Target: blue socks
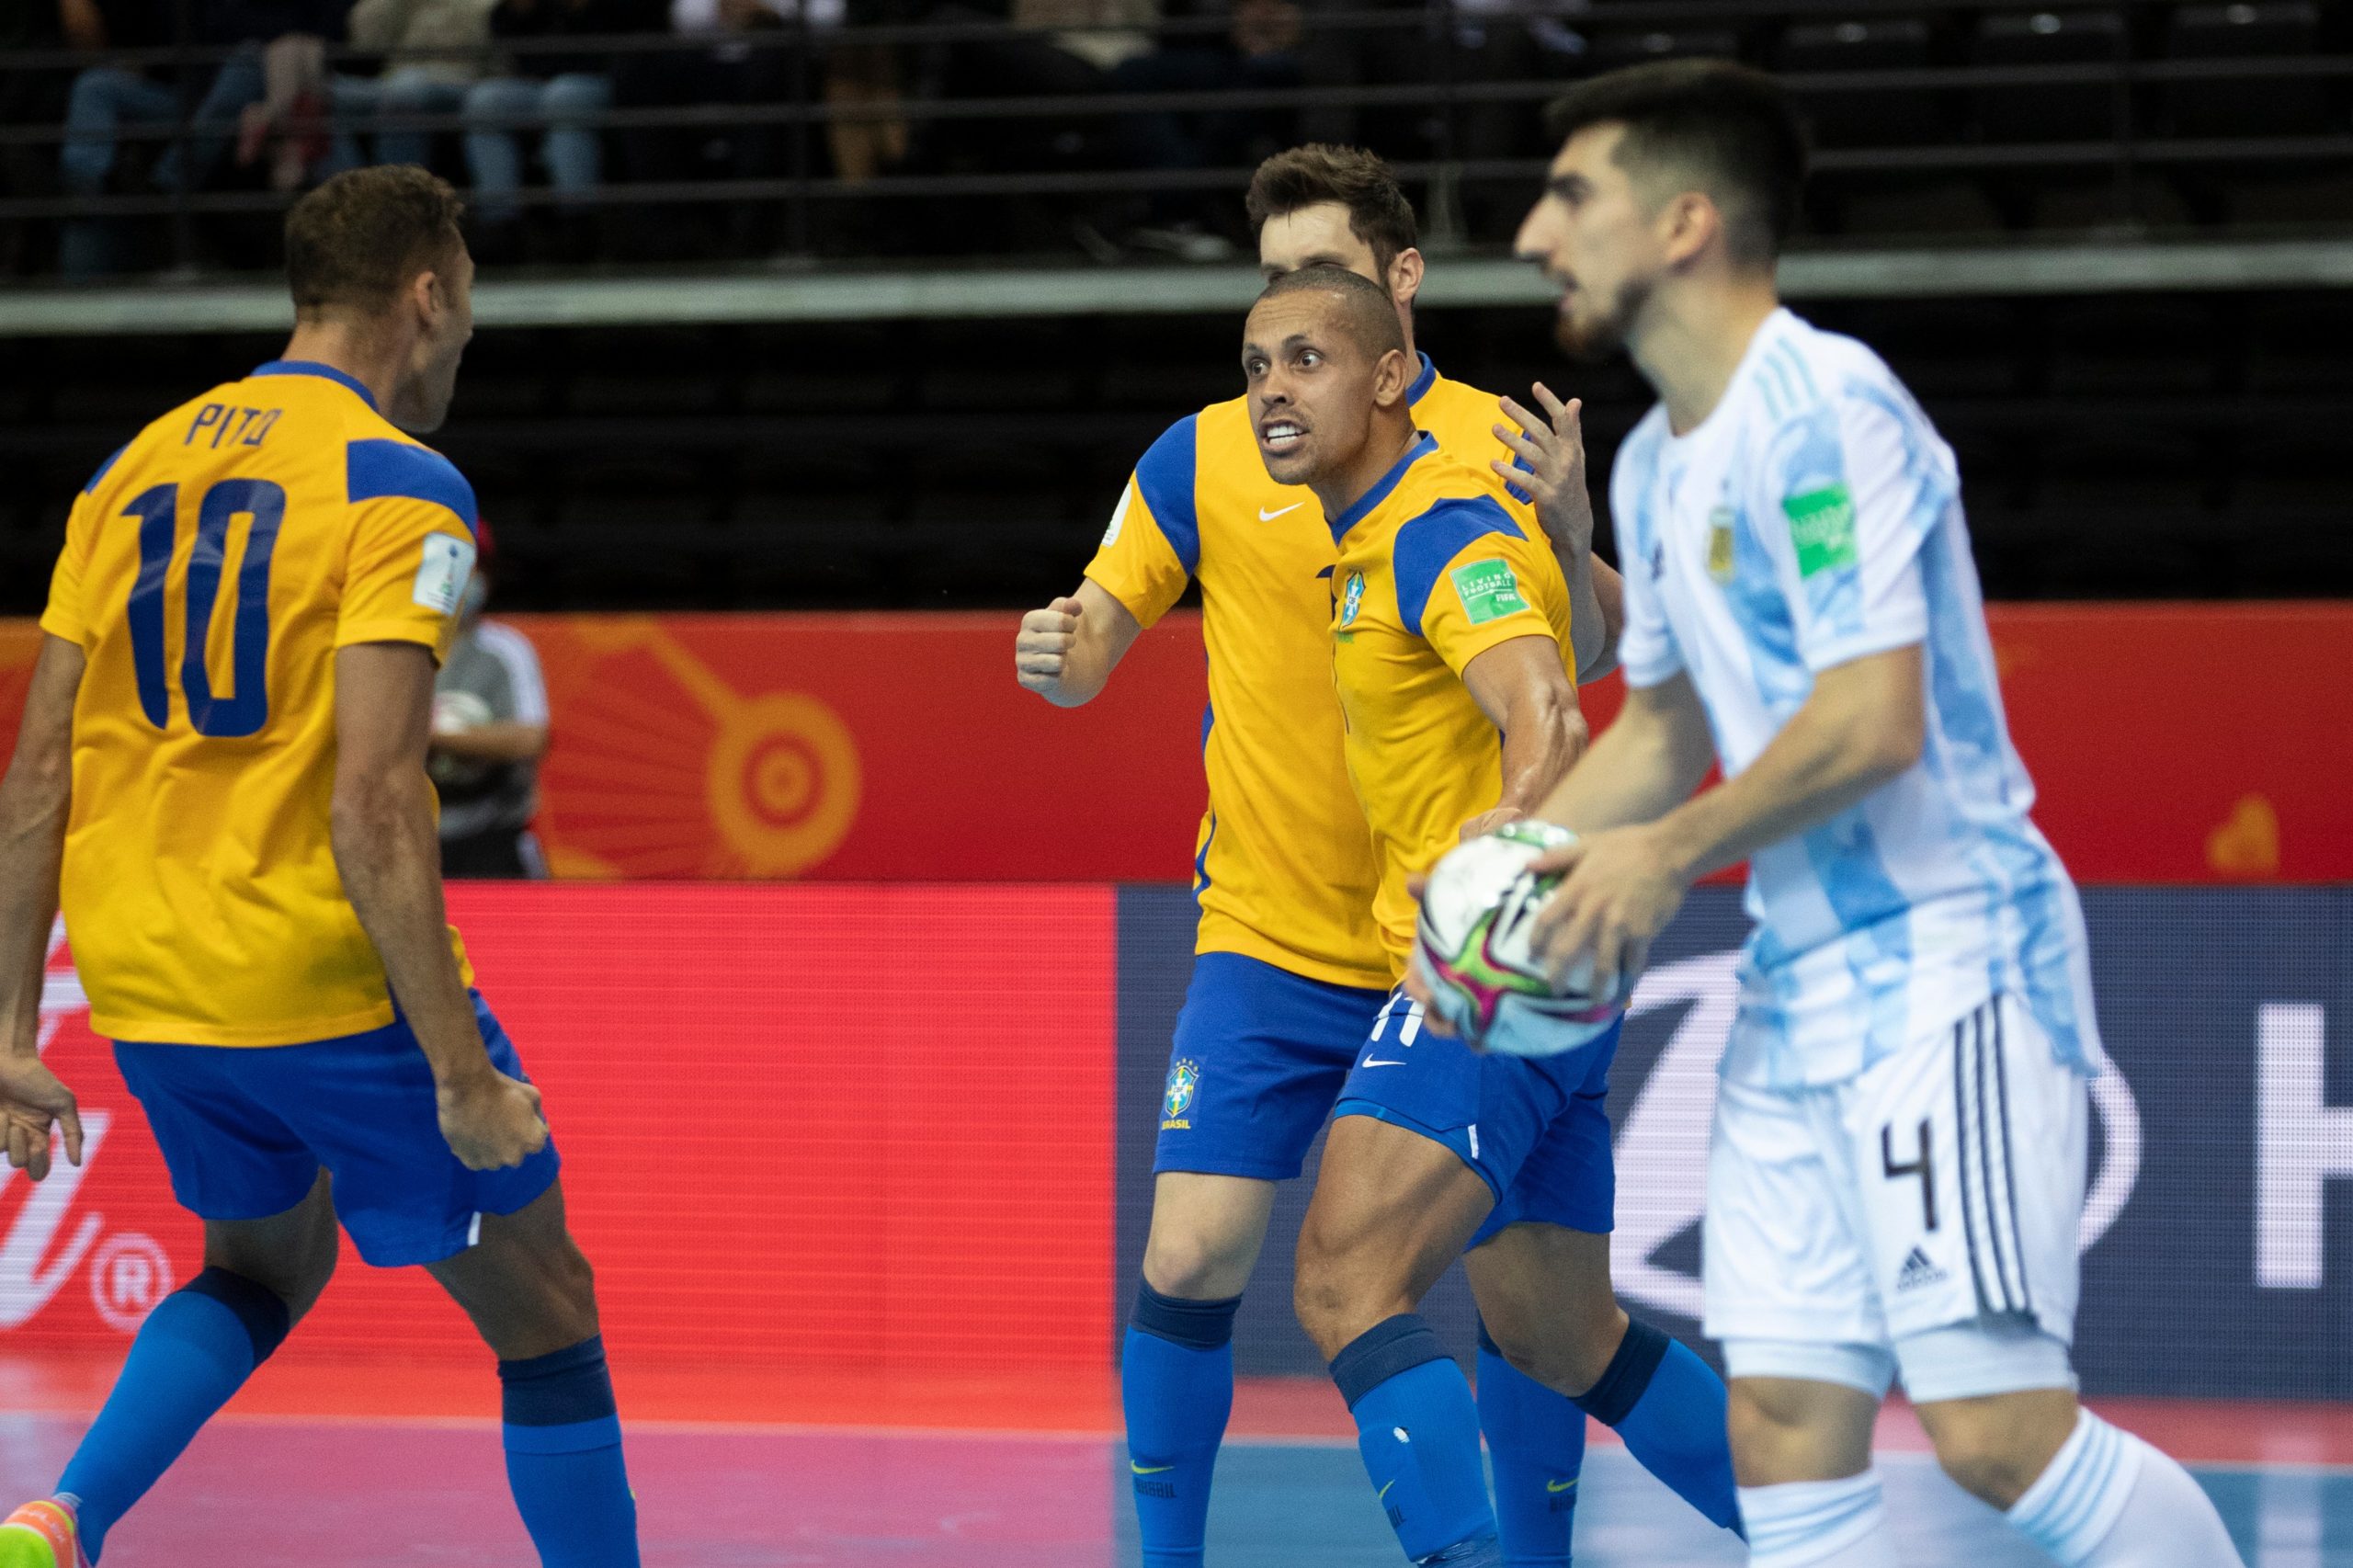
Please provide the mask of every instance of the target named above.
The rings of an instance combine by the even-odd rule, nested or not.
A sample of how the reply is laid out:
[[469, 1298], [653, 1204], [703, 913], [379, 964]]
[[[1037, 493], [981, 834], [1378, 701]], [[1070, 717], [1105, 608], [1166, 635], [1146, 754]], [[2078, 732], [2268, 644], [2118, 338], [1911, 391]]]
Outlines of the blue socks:
[[1493, 1466], [1503, 1559], [1507, 1568], [1566, 1568], [1572, 1559], [1572, 1534], [1586, 1437], [1586, 1414], [1571, 1400], [1511, 1367], [1480, 1323], [1476, 1391], [1479, 1417]]
[[1131, 1474], [1137, 1512], [1143, 1568], [1202, 1568], [1209, 1500], [1214, 1467], [1231, 1411], [1233, 1391], [1233, 1325], [1240, 1297], [1200, 1301], [1165, 1296], [1142, 1281], [1123, 1343], [1122, 1384]]
[[635, 1505], [622, 1463], [621, 1433], [601, 1336], [593, 1336], [580, 1344], [542, 1357], [497, 1364], [503, 1389], [504, 1443], [511, 1492], [544, 1568], [639, 1568]]
[[1468, 1382], [1419, 1315], [1403, 1314], [1385, 1320], [1343, 1348], [1329, 1369], [1359, 1428], [1359, 1449], [1370, 1477], [1407, 1557], [1417, 1564], [1446, 1564], [1449, 1568], [1501, 1568], [1502, 1559], [1480, 1453], [1479, 1417]]
[[155, 1307], [142, 1325], [112, 1391], [68, 1465], [58, 1489], [77, 1500], [84, 1547], [94, 1561], [99, 1556], [108, 1530], [145, 1494], [203, 1426], [285, 1339], [290, 1325], [289, 1307], [276, 1293], [248, 1278], [210, 1267]]
[[1726, 1429], [1726, 1391], [1721, 1379], [1695, 1354], [1659, 1329], [1631, 1320], [1624, 1339], [1602, 1378], [1574, 1403], [1586, 1412], [1616, 1430], [1640, 1463], [1713, 1523], [1738, 1532], [1740, 1518]]

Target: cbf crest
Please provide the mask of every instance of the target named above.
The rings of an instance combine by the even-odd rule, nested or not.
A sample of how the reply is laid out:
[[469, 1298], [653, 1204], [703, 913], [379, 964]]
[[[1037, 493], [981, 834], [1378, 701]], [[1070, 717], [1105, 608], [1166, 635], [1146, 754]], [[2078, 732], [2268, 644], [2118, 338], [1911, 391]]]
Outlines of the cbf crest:
[[1167, 1074], [1164, 1100], [1163, 1131], [1189, 1131], [1188, 1112], [1196, 1099], [1199, 1079], [1198, 1062], [1188, 1058], [1179, 1058], [1172, 1062]]
[[1359, 614], [1366, 585], [1363, 572], [1351, 570], [1346, 581], [1338, 623], [1339, 628], [1345, 629], [1350, 626]]

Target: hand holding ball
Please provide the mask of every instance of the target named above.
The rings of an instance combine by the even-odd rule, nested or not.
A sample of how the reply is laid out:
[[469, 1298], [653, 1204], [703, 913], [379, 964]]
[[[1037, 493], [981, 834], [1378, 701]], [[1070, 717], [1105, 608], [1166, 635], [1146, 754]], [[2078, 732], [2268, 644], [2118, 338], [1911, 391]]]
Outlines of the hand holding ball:
[[1518, 1056], [1552, 1056], [1589, 1043], [1607, 1032], [1622, 1012], [1625, 988], [1617, 975], [1598, 986], [1588, 971], [1557, 986], [1530, 949], [1534, 917], [1560, 882], [1560, 876], [1529, 870], [1536, 858], [1575, 839], [1567, 830], [1548, 824], [1522, 821], [1459, 846], [1438, 862], [1425, 891], [1412, 963], [1438, 1018], [1475, 1049]]

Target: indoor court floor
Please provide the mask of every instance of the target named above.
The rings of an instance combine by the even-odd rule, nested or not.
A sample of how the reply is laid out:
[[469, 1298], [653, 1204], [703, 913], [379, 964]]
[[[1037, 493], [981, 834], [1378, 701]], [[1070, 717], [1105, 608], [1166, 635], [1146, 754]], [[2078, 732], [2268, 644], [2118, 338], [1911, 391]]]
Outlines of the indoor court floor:
[[[638, 1378], [629, 1450], [649, 1568], [1131, 1568], [1137, 1559], [1122, 1482], [1125, 1457], [1109, 1420], [1074, 1421], [1086, 1409], [1108, 1416], [1110, 1390], [1062, 1388], [1047, 1403], [977, 1379], [903, 1380], [859, 1401], [850, 1388], [763, 1390], [759, 1377], [714, 1380], [708, 1373], [675, 1380]], [[109, 1542], [104, 1568], [522, 1568], [532, 1557], [505, 1492], [494, 1422], [449, 1412], [491, 1400], [487, 1369], [318, 1369], [253, 1391], [211, 1427]], [[1392, 1568], [1403, 1561], [1367, 1490], [1336, 1396], [1324, 1385], [1272, 1381], [1245, 1386], [1220, 1476], [1209, 1560], [1219, 1568]], [[2115, 1401], [2101, 1408], [2193, 1462], [2254, 1568], [2353, 1568], [2353, 1414], [2336, 1405], [2234, 1405]], [[1609, 1440], [1595, 1442], [1586, 1471], [1575, 1560], [1588, 1568], [1709, 1568], [1743, 1562], [1737, 1544], [1690, 1515]], [[1937, 1473], [1909, 1417], [1894, 1410], [1883, 1425], [1891, 1506], [1911, 1568], [2030, 1568], [2041, 1560]], [[80, 1429], [101, 1368], [65, 1376], [21, 1363], [0, 1375], [0, 1494], [21, 1499], [50, 1486]], [[779, 1415], [775, 1421], [734, 1419], [747, 1402]], [[696, 1419], [695, 1409], [723, 1409], [728, 1420]]]

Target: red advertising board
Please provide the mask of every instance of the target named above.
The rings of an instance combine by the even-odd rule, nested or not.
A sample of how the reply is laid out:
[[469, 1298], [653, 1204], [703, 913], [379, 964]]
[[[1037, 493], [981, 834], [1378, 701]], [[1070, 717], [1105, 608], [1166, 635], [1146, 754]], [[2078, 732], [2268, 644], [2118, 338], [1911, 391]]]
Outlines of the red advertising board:
[[[1181, 881], [1187, 877], [1204, 790], [1198, 747], [1206, 682], [1197, 619], [1174, 615], [1138, 643], [1106, 694], [1086, 709], [1061, 711], [1017, 687], [1011, 673], [1012, 614], [516, 617], [545, 664], [556, 739], [545, 767], [540, 830], [559, 876], [595, 879], [709, 879]], [[1995, 606], [1992, 620], [2014, 733], [2040, 793], [2037, 819], [2086, 882], [2353, 881], [2353, 604]], [[0, 722], [11, 726], [37, 638], [23, 624], [0, 628]], [[1616, 710], [1614, 681], [1586, 694], [1597, 722]]]
[[[608, 1338], [630, 1360], [717, 1362], [782, 1372], [865, 1369], [1100, 1372], [1112, 1327], [1115, 900], [1108, 887], [474, 886], [453, 889], [452, 903], [489, 997], [546, 1095], [574, 1226], [597, 1268]], [[83, 1169], [61, 1168], [38, 1187], [13, 1171], [0, 1177], [0, 1350], [118, 1349], [152, 1303], [202, 1267], [199, 1224], [172, 1202], [161, 1158], [105, 1047], [90, 1036], [69, 953], [54, 951], [43, 1017], [50, 1062], [80, 1092], [89, 1142]], [[472, 1333], [421, 1272], [367, 1269], [347, 1248], [337, 1278], [285, 1354], [292, 1363], [368, 1354], [481, 1358]]]

